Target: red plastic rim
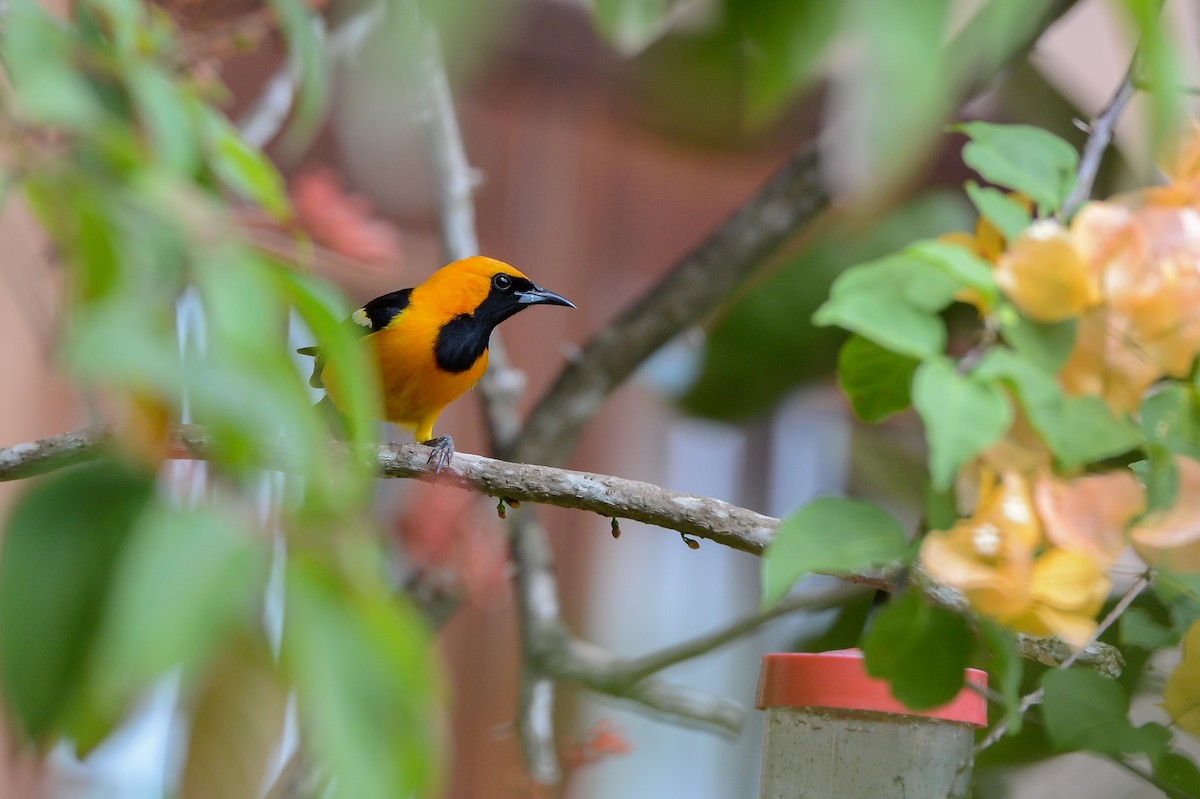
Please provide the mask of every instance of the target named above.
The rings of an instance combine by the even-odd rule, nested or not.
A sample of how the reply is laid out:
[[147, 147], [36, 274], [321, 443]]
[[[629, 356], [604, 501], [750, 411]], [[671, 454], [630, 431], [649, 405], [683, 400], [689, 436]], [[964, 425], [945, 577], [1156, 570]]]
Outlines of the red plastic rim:
[[[984, 726], [987, 722], [987, 704], [985, 698], [966, 686], [949, 704], [931, 710], [917, 711], [909, 709], [893, 697], [887, 682], [870, 677], [865, 670], [862, 653], [858, 650], [844, 650], [835, 652], [770, 654], [763, 656], [756, 706], [761, 709], [773, 707], [813, 707], [864, 710], [925, 717]], [[987, 687], [987, 673], [977, 669], [966, 669], [966, 682], [983, 688]]]

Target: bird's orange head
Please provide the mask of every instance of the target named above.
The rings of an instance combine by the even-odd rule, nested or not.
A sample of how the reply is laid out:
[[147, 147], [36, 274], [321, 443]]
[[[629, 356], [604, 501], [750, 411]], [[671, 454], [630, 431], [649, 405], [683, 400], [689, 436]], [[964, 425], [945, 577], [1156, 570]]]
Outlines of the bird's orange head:
[[436, 303], [448, 318], [468, 314], [490, 331], [493, 327], [523, 309], [535, 304], [547, 304], [575, 307], [568, 299], [535, 284], [521, 272], [508, 264], [485, 256], [472, 256], [451, 263], [439, 269], [413, 291], [425, 301]]

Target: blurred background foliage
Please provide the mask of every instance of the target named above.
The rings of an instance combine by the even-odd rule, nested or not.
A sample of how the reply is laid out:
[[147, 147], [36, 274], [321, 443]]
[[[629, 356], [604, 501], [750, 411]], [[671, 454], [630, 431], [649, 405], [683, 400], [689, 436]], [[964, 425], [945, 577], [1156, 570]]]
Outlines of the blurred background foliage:
[[[293, 690], [302, 734], [338, 795], [360, 799], [436, 793], [444, 764], [442, 672], [425, 623], [397, 586], [393, 555], [370, 512], [372, 476], [366, 460], [332, 452], [287, 336], [295, 320], [344, 367], [355, 420], [375, 419], [374, 379], [342, 325], [351, 304], [310, 269], [313, 251], [276, 164], [296, 164], [320, 133], [336, 103], [340, 74], [374, 74], [375, 92], [408, 112], [424, 25], [434, 24], [453, 75], [463, 80], [484, 70], [503, 31], [537, 4], [506, 0], [309, 2], [276, 0], [253, 12], [286, 40], [293, 102], [270, 158], [228, 115], [229, 99], [210, 50], [254, 50], [265, 35], [255, 26], [221, 37], [193, 21], [190, 3], [78, 0], [61, 9], [28, 0], [9, 0], [0, 16], [0, 137], [5, 197], [23, 197], [46, 232], [66, 292], [56, 318], [56, 356], [87, 397], [94, 419], [116, 425], [108, 459], [41, 478], [28, 487], [6, 521], [0, 571], [0, 673], [6, 709], [22, 739], [45, 750], [64, 740], [81, 757], [113, 733], [156, 679], [178, 673], [190, 741], [177, 783], [181, 796], [251, 796], [271, 769]], [[936, 186], [922, 176], [942, 159], [945, 124], [961, 101], [1067, 2], [1052, 0], [916, 0], [595, 0], [587, 6], [597, 31], [624, 57], [623, 82], [634, 117], [661, 133], [716, 152], [820, 138], [828, 178], [841, 198], [837, 213], [801, 235], [712, 321], [693, 384], [679, 402], [690, 413], [727, 421], [767, 414], [795, 387], [831, 377], [845, 333], [809, 321], [841, 270], [943, 232], [970, 229], [972, 209], [956, 185], [967, 173], [956, 161]], [[1150, 142], [1161, 142], [1177, 122], [1180, 61], [1152, 0], [1113, 0], [1145, 54], [1144, 81], [1152, 88]], [[1005, 115], [1054, 129], [1078, 145], [1077, 111], [1029, 64], [1018, 60], [999, 89]], [[215, 458], [182, 469], [203, 472], [202, 489], [183, 495], [162, 488], [181, 468], [165, 463], [169, 421], [202, 423], [213, 435]], [[286, 234], [290, 248], [264, 247], [245, 220], [253, 212]], [[272, 489], [260, 468], [264, 436], [280, 470], [303, 479]], [[1121, 172], [1111, 159], [1098, 189], [1142, 178], [1150, 159]], [[371, 424], [354, 424], [351, 445], [361, 455], [377, 434]], [[861, 629], [864, 606], [844, 614]]]

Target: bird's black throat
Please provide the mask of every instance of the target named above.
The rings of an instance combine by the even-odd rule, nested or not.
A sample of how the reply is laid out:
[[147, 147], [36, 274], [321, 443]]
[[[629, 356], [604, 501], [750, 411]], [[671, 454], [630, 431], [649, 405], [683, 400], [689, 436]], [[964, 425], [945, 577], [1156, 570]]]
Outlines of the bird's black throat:
[[[499, 324], [528, 306], [519, 302], [513, 290], [502, 291], [493, 287], [482, 303], [471, 314], [459, 314], [441, 327], [435, 345], [435, 359], [439, 368], [450, 373], [460, 373], [470, 369], [487, 350], [491, 332]], [[520, 291], [532, 290], [534, 286], [530, 281], [520, 278], [513, 278], [513, 289]]]

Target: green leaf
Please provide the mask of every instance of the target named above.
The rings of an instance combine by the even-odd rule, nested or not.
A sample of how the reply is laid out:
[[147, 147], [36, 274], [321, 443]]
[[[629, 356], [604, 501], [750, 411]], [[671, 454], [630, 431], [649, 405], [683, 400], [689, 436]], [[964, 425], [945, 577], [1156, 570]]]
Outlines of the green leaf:
[[1060, 429], [1057, 439], [1056, 457], [1065, 469], [1123, 454], [1135, 449], [1142, 443], [1142, 437], [1136, 425], [1127, 418], [1114, 416], [1108, 406], [1101, 398], [1090, 396], [1065, 398], [1062, 417], [1066, 423]]
[[1023, 316], [1012, 306], [1006, 304], [997, 309], [1003, 339], [1015, 350], [1044, 372], [1055, 374], [1065, 362], [1073, 348], [1076, 336], [1076, 319], [1055, 323], [1036, 323]]
[[945, 325], [936, 313], [952, 302], [955, 292], [963, 285], [927, 262], [903, 255], [895, 255], [850, 269], [833, 284], [830, 297], [812, 317], [818, 326], [836, 325], [861, 335], [895, 352], [917, 358], [925, 358], [941, 354], [945, 347], [946, 337]]
[[981, 187], [972, 179], [965, 182], [966, 193], [980, 215], [986, 219], [999, 231], [1006, 241], [1012, 242], [1027, 228], [1032, 224], [1032, 216], [1019, 203], [1004, 193], [992, 187]]
[[841, 348], [838, 361], [838, 381], [857, 417], [866, 422], [878, 422], [907, 408], [911, 403], [911, 381], [920, 361], [891, 351], [861, 336], [853, 335]]
[[163, 673], [175, 666], [194, 667], [202, 663], [236, 627], [253, 618], [266, 583], [269, 555], [267, 544], [245, 519], [216, 506], [187, 509], [160, 507], [147, 514], [137, 528], [122, 560], [96, 648], [95, 683], [98, 696], [125, 701]]
[[958, 76], [950, 69], [947, 49], [939, 46], [946, 34], [950, 4], [945, 0], [908, 0], [900, 4], [889, 0], [858, 0], [842, 4], [852, 34], [858, 34], [853, 51], [858, 57], [850, 60], [844, 78], [835, 84], [832, 100], [840, 113], [839, 148], [853, 163], [862, 189], [877, 194], [920, 167], [938, 135], [939, 129], [955, 102], [952, 87]]
[[726, 4], [725, 12], [728, 16], [728, 40], [739, 56], [740, 75], [745, 89], [742, 96], [746, 127], [752, 131], [762, 130], [793, 106], [791, 101], [818, 76], [822, 57], [836, 38], [839, 10], [826, 0], [790, 0], [786, 2], [738, 2]]
[[963, 161], [991, 183], [1020, 192], [1033, 200], [1042, 215], [1048, 215], [1058, 209], [1074, 186], [1079, 155], [1071, 145], [1044, 129], [1023, 125], [999, 125], [977, 120], [953, 126], [955, 130], [966, 134], [971, 140], [963, 149]]
[[1162, 756], [1168, 750], [1172, 737], [1170, 731], [1161, 725], [1150, 723], [1134, 728], [1128, 720], [1128, 698], [1120, 684], [1094, 671], [1078, 669], [1050, 669], [1043, 674], [1044, 703], [1043, 708], [1047, 733], [1054, 747], [1060, 751], [1087, 750], [1113, 756], [1125, 753], [1147, 753], [1152, 759]]
[[195, 125], [191, 99], [160, 70], [142, 61], [131, 70], [128, 78], [130, 90], [140, 116], [149, 133], [159, 159], [171, 169], [183, 176], [191, 177], [200, 166], [202, 155]]
[[995, 346], [990, 350], [972, 373], [977, 380], [1003, 382], [1011, 387], [1017, 396], [1031, 424], [1051, 449], [1060, 465], [1070, 468], [1128, 451], [1138, 446], [1141, 439], [1136, 427], [1128, 420], [1114, 418], [1103, 401], [1093, 397], [1066, 398], [1052, 375], [1011, 350]]
[[1011, 424], [1013, 412], [1003, 391], [994, 384], [958, 374], [952, 364], [943, 357], [924, 362], [915, 373], [913, 385], [913, 403], [924, 422], [929, 448], [931, 482], [936, 490], [944, 490], [950, 487], [959, 468], [1002, 436]]
[[1169, 453], [1182, 455], [1195, 459], [1200, 459], [1200, 393], [1193, 386], [1177, 383], [1169, 383], [1145, 398], [1141, 404], [1140, 413], [1141, 426], [1147, 441], [1159, 444]]
[[1180, 639], [1180, 631], [1175, 630], [1171, 625], [1164, 625], [1147, 609], [1135, 606], [1127, 609], [1118, 619], [1120, 640], [1123, 646], [1137, 647], [1148, 650], [1154, 650], [1176, 645]]
[[1178, 470], [1170, 451], [1161, 444], [1148, 444], [1143, 447], [1148, 458], [1130, 463], [1130, 467], [1144, 487], [1146, 495], [1146, 512], [1151, 512], [1167, 510], [1174, 506], [1178, 493]]
[[40, 739], [61, 728], [83, 687], [86, 666], [111, 590], [115, 568], [130, 532], [153, 496], [154, 479], [152, 474], [132, 470], [117, 461], [104, 461], [67, 469], [33, 484], [15, 505], [4, 533], [0, 569], [0, 673], [6, 707], [27, 734]]
[[989, 304], [993, 304], [998, 300], [999, 292], [993, 276], [991, 265], [983, 259], [960, 246], [935, 240], [928, 240], [916, 243], [905, 250], [905, 254], [931, 264], [940, 270], [962, 287], [974, 289], [982, 294]]
[[319, 17], [308, 4], [300, 0], [268, 0], [281, 24], [281, 30], [288, 47], [288, 54], [293, 76], [299, 88], [289, 123], [279, 147], [287, 159], [298, 159], [308, 147], [325, 117], [328, 100], [331, 69], [326, 59]]
[[781, 598], [800, 577], [813, 572], [847, 572], [885, 564], [903, 558], [909, 549], [902, 527], [891, 515], [873, 504], [841, 498], [823, 497], [812, 501], [784, 519], [764, 555], [762, 569], [763, 603], [769, 605]]
[[685, 411], [724, 420], [741, 419], [770, 409], [797, 385], [827, 378], [834, 370], [839, 346], [846, 340], [847, 332], [834, 327], [815, 327], [810, 317], [829, 296], [832, 283], [848, 267], [887, 255], [922, 237], [934, 236], [970, 222], [962, 199], [945, 192], [930, 192], [908, 202], [871, 223], [869, 229], [843, 221], [815, 234], [804, 250], [737, 296], [707, 336], [700, 375], [682, 400]]
[[895, 698], [911, 709], [920, 710], [941, 706], [952, 700], [962, 688], [974, 641], [967, 621], [960, 615], [927, 603], [918, 591], [909, 591], [883, 607], [868, 627], [863, 645], [866, 669], [873, 678], [888, 680]]
[[273, 659], [267, 642], [260, 636], [241, 635], [225, 646], [204, 675], [190, 705], [187, 753], [179, 780], [177, 799], [230, 799], [258, 796], [277, 754], [288, 707], [288, 690]]
[[989, 687], [999, 692], [1003, 698], [1006, 715], [1007, 736], [1016, 736], [1023, 726], [1023, 714], [1020, 709], [1021, 693], [1020, 689], [1023, 673], [1024, 661], [1018, 653], [1016, 636], [1011, 630], [985, 619], [980, 619], [979, 626], [982, 639], [990, 654], [990, 662], [987, 670], [989, 678]]
[[1138, 78], [1150, 100], [1148, 117], [1152, 149], [1160, 152], [1178, 136], [1181, 128], [1179, 123], [1185, 112], [1184, 69], [1175, 39], [1176, 31], [1172, 29], [1172, 14], [1164, 13], [1162, 0], [1125, 0], [1117, 6], [1123, 5], [1133, 23], [1133, 29], [1130, 33], [1138, 43]]
[[82, 72], [75, 67], [72, 39], [64, 25], [36, 3], [25, 0], [9, 4], [5, 15], [0, 44], [3, 54], [5, 71], [15, 90], [16, 110], [27, 123], [57, 125], [76, 130], [86, 130], [103, 117], [103, 108]]
[[209, 161], [218, 179], [232, 191], [257, 204], [278, 220], [287, 220], [290, 210], [282, 176], [263, 154], [247, 145], [229, 122], [215, 112], [209, 111], [206, 117], [206, 144], [209, 151]]
[[599, 31], [623, 55], [632, 55], [638, 53], [655, 40], [666, 30], [665, 16], [670, 6], [669, 0], [594, 0], [591, 4], [593, 20]]
[[434, 648], [422, 621], [402, 598], [389, 596], [383, 586], [349, 586], [331, 575], [325, 566], [311, 558], [292, 557], [287, 576], [283, 660], [297, 687], [299, 711], [311, 736], [312, 749], [334, 778], [335, 796], [347, 799], [389, 799], [426, 794], [431, 790], [438, 762], [434, 738], [437, 728], [436, 703], [441, 691], [431, 654]]
[[1154, 763], [1154, 775], [1160, 783], [1192, 796], [1200, 796], [1200, 769], [1191, 757], [1179, 751], [1172, 751], [1158, 758]]

